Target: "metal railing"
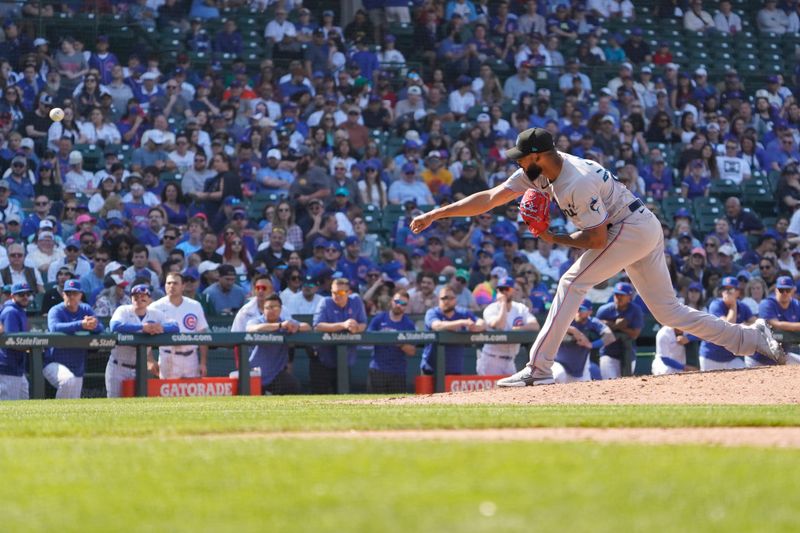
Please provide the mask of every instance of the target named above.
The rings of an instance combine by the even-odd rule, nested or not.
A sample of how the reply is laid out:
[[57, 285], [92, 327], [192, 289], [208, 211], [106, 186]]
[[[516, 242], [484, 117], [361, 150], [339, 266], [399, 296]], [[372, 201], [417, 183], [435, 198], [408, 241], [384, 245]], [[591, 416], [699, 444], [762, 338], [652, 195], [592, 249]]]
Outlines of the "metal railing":
[[[18, 333], [5, 335], [0, 341], [0, 347], [30, 351], [30, 397], [36, 399], [44, 398], [43, 357], [45, 349], [56, 347], [61, 348], [76, 348], [109, 352], [117, 345], [137, 347], [135, 389], [136, 396], [146, 396], [148, 375], [146, 351], [148, 347], [183, 345], [204, 345], [214, 347], [241, 347], [259, 345], [286, 345], [293, 347], [332, 345], [337, 348], [337, 393], [346, 393], [350, 391], [350, 378], [347, 353], [347, 348], [351, 346], [391, 345], [402, 344], [423, 345], [432, 343], [436, 345], [435, 392], [445, 391], [445, 349], [447, 345], [518, 344], [531, 344], [537, 333], [522, 331], [471, 333], [408, 331], [404, 332], [367, 332], [359, 334], [333, 333], [299, 333], [295, 334], [263, 333], [185, 333], [154, 335], [130, 334], [103, 334], [99, 335], [83, 334], [70, 335], [58, 333]], [[248, 356], [240, 349], [238, 389], [240, 395], [250, 395], [250, 368]]]

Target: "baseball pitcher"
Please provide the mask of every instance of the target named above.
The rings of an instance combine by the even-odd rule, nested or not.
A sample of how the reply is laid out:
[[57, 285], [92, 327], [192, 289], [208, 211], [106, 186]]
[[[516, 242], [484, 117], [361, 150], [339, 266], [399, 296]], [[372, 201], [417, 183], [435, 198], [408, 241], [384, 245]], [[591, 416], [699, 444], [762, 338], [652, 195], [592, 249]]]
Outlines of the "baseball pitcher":
[[[776, 360], [785, 361], [783, 350], [764, 321], [759, 319], [752, 327], [732, 324], [681, 304], [676, 297], [664, 258], [664, 240], [660, 222], [611, 172], [594, 162], [556, 150], [551, 134], [542, 128], [532, 128], [520, 133], [513, 148], [506, 151], [507, 156], [521, 167], [503, 183], [491, 189], [479, 192], [449, 205], [436, 208], [413, 219], [410, 224], [411, 230], [418, 234], [440, 218], [476, 216], [525, 194], [519, 211], [533, 234], [544, 241], [586, 250], [561, 278], [546, 320], [531, 349], [529, 362], [522, 370], [497, 382], [500, 387], [553, 384], [552, 366], [560, 344], [586, 293], [591, 287], [624, 269], [656, 320], [722, 346], [739, 355], [750, 355], [756, 351]], [[579, 230], [571, 234], [552, 233], [548, 228], [549, 221], [538, 195], [545, 195], [555, 201]]]

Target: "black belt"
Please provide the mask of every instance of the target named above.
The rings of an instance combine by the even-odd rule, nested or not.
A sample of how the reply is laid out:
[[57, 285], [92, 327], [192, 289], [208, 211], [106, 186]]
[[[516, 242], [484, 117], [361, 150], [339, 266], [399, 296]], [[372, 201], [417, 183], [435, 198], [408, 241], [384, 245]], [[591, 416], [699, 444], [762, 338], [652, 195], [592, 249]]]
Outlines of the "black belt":
[[[640, 199], [636, 199], [635, 201], [628, 205], [628, 208], [631, 213], [637, 212], [636, 211], [641, 208], [645, 208], [643, 203]], [[611, 223], [607, 224], [607, 229], [611, 229], [613, 227], [614, 223]], [[622, 220], [618, 222], [618, 223], [623, 221]]]
[[185, 356], [189, 356], [195, 354], [194, 350], [186, 352], [181, 352], [164, 349], [160, 349], [166, 354], [176, 355]]
[[632, 213], [639, 209], [639, 208], [643, 208], [644, 206], [643, 202], [639, 199], [636, 199], [635, 201], [630, 204], [629, 204], [628, 208], [630, 211]]
[[112, 359], [111, 362], [116, 365], [121, 366], [125, 368], [132, 369], [136, 370], [136, 366], [119, 362], [115, 359]]

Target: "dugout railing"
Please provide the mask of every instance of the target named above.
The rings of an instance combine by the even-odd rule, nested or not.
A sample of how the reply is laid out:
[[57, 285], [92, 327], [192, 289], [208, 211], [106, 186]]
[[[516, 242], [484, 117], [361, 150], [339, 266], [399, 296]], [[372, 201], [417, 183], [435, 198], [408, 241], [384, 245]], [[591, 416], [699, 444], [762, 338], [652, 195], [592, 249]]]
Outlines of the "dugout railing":
[[[407, 344], [418, 345], [435, 344], [436, 350], [435, 392], [445, 392], [445, 349], [447, 345], [479, 346], [486, 344], [531, 344], [537, 333], [525, 331], [492, 331], [476, 333], [409, 331], [405, 332], [368, 332], [356, 334], [310, 332], [293, 334], [267, 333], [186, 333], [153, 335], [130, 334], [72, 335], [56, 333], [19, 333], [3, 335], [0, 341], [0, 347], [28, 351], [30, 360], [30, 398], [42, 400], [45, 396], [44, 378], [42, 373], [44, 351], [49, 348], [80, 348], [108, 354], [116, 345], [135, 346], [137, 351], [135, 389], [136, 396], [147, 396], [147, 348], [174, 345], [204, 345], [221, 348], [243, 347], [262, 344], [285, 345], [292, 347], [331, 345], [337, 348], [337, 393], [342, 394], [350, 392], [350, 369], [347, 363], [347, 348], [354, 345], [361, 346]], [[250, 367], [248, 357], [239, 357], [238, 391], [240, 395], [250, 395]], [[800, 343], [800, 333], [776, 332], [775, 337], [785, 342]], [[630, 360], [622, 364], [623, 369], [630, 368]]]
[[[406, 332], [368, 332], [356, 334], [310, 332], [293, 334], [265, 333], [188, 333], [149, 335], [132, 334], [70, 335], [58, 333], [19, 333], [4, 335], [0, 341], [0, 347], [30, 352], [30, 396], [34, 399], [45, 398], [45, 386], [42, 372], [44, 351], [50, 348], [80, 348], [108, 354], [116, 345], [135, 346], [137, 350], [135, 391], [137, 396], [146, 396], [148, 378], [146, 352], [148, 347], [176, 345], [204, 345], [220, 348], [242, 347], [263, 344], [285, 344], [291, 347], [334, 345], [337, 349], [337, 392], [341, 394], [350, 392], [350, 376], [347, 361], [347, 348], [354, 345], [361, 346], [406, 344], [418, 345], [435, 344], [436, 350], [435, 392], [443, 392], [445, 388], [445, 346], [456, 344], [475, 346], [486, 344], [531, 343], [535, 338], [536, 333], [522, 331], [471, 333], [410, 331]], [[238, 391], [241, 396], [250, 394], [250, 369], [248, 357], [239, 357]]]

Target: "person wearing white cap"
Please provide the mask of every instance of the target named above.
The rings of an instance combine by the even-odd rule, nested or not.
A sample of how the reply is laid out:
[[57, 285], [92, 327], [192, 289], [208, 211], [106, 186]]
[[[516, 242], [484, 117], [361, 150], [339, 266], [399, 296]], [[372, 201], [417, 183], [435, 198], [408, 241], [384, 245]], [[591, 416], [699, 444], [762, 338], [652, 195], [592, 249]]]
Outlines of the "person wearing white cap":
[[22, 217], [23, 214], [18, 204], [10, 201], [10, 185], [7, 179], [0, 179], [0, 222], [5, 222], [9, 216], [14, 215]]
[[157, 83], [159, 75], [154, 72], [146, 72], [139, 77], [142, 83], [138, 88], [139, 92], [137, 96], [141, 107], [145, 112], [149, 111], [150, 103], [153, 97], [165, 97], [165, 92]]
[[63, 249], [56, 246], [54, 234], [49, 230], [44, 230], [39, 232], [34, 244], [28, 245], [28, 256], [26, 260], [26, 265], [33, 267], [40, 271], [43, 275], [47, 275], [50, 264], [54, 262], [59, 262], [63, 260], [65, 256]]
[[130, 296], [126, 294], [125, 289], [130, 283], [117, 274], [112, 274], [104, 279], [104, 287], [97, 296], [93, 309], [97, 317], [110, 317], [116, 308], [122, 305], [127, 305], [131, 304]]
[[289, 171], [280, 167], [282, 156], [280, 150], [274, 148], [267, 151], [267, 165], [258, 170], [256, 176], [256, 180], [265, 192], [276, 194], [281, 197], [287, 197], [289, 188], [294, 181], [294, 175]]
[[159, 129], [148, 130], [149, 134], [148, 141], [139, 148], [133, 151], [131, 158], [131, 172], [141, 173], [143, 169], [152, 166], [161, 169], [165, 167], [169, 159], [167, 153], [164, 149], [166, 139], [163, 133]]
[[83, 169], [83, 157], [80, 151], [74, 149], [69, 155], [68, 161], [69, 165], [69, 170], [66, 175], [64, 180], [65, 184], [69, 184], [76, 188], [74, 190], [80, 191], [84, 194], [90, 196], [96, 192], [97, 188], [95, 181], [94, 173]]
[[412, 114], [419, 110], [425, 110], [426, 108], [425, 102], [423, 98], [423, 91], [419, 85], [410, 85], [406, 92], [406, 98], [398, 101], [395, 107], [395, 117], [399, 118], [408, 114]]

